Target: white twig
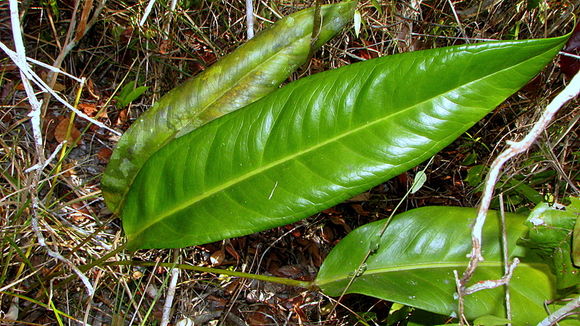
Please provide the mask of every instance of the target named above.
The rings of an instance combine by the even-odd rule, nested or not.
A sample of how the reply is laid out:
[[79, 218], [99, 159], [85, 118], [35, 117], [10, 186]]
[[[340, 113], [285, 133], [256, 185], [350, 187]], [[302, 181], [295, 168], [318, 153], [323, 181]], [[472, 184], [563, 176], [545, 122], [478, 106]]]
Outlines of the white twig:
[[254, 36], [254, 26], [253, 1], [251, 0], [246, 0], [246, 16], [247, 32], [247, 36], [248, 40], [253, 38]]
[[479, 262], [484, 260], [481, 253], [482, 239], [482, 231], [492, 198], [495, 185], [499, 177], [502, 167], [507, 161], [530, 148], [542, 131], [546, 128], [553, 117], [562, 106], [577, 95], [580, 91], [580, 74], [576, 74], [565, 89], [556, 96], [548, 105], [542, 115], [529, 132], [520, 142], [508, 141], [509, 146], [506, 150], [499, 154], [497, 158], [493, 161], [486, 179], [482, 197], [482, 201], [479, 208], [477, 217], [472, 230], [472, 247], [471, 258], [468, 267], [464, 273], [462, 279], [464, 286], [473, 274]]
[[519, 259], [515, 257], [513, 263], [509, 266], [507, 271], [505, 275], [501, 279], [497, 280], [489, 280], [481, 281], [465, 289], [464, 294], [468, 295], [482, 290], [496, 288], [508, 284], [512, 276], [515, 269], [519, 263]]
[[[171, 310], [175, 295], [177, 282], [179, 277], [180, 270], [177, 268], [171, 268], [171, 279], [168, 288], [166, 300], [163, 307], [162, 318], [160, 326], [166, 326], [169, 324], [171, 317]], [[178, 257], [178, 251], [179, 250], [175, 249], [174, 263], [177, 263]]]
[[146, 8], [142, 18], [140, 21], [139, 26], [143, 26], [149, 15], [151, 11], [154, 4], [155, 4], [155, 0], [150, 0]]
[[28, 168], [23, 172], [28, 173], [38, 170], [43, 170], [56, 156], [59, 152], [63, 146], [63, 145], [67, 143], [67, 140], [65, 140], [61, 143], [59, 143], [53, 152], [44, 162], [40, 162]]
[[580, 307], [580, 295], [571, 301], [567, 304], [553, 313], [536, 325], [539, 326], [550, 326], [555, 324], [562, 319], [566, 317], [567, 314]]
[[[9, 0], [13, 36], [16, 52], [10, 50], [4, 44], [0, 42], [0, 46], [11, 58], [20, 69], [21, 78], [32, 109], [30, 113], [33, 134], [38, 160], [37, 166], [45, 166], [46, 162], [44, 158], [42, 134], [41, 129], [41, 102], [37, 99], [29, 79], [35, 75], [30, 68], [26, 60], [26, 56], [24, 44], [22, 38], [22, 31], [20, 25], [17, 0]], [[39, 245], [45, 248], [50, 256], [67, 264], [79, 277], [85, 285], [90, 296], [94, 295], [94, 290], [87, 277], [71, 262], [58, 253], [49, 248], [46, 244], [44, 236], [40, 230], [38, 224], [38, 211], [40, 207], [36, 188], [41, 174], [41, 170], [37, 170], [30, 191], [32, 206], [31, 226], [38, 240]], [[36, 78], [40, 79], [37, 75]]]
[[[509, 253], [506, 222], [503, 197], [503, 193], [499, 194], [500, 207], [501, 229], [501, 233], [502, 239], [501, 243], [502, 253], [502, 257], [504, 265], [504, 275], [512, 274], [513, 270], [508, 262], [509, 258]], [[510, 289], [507, 283], [504, 288], [505, 294], [505, 304], [506, 320], [512, 320], [511, 305], [511, 298]], [[505, 325], [512, 326], [511, 322], [509, 322]], [[515, 266], [515, 259], [514, 264]]]
[[[31, 80], [45, 92], [49, 93], [56, 99], [79, 116], [90, 122], [119, 136], [122, 134], [120, 133], [102, 123], [90, 117], [70, 104], [53, 90], [35, 73], [31, 70], [25, 58], [23, 60], [18, 58], [18, 53], [11, 50], [4, 44], [0, 41], [0, 47], [15, 63], [19, 68], [24, 77], [23, 76], [23, 83], [26, 89], [26, 84], [24, 79]], [[33, 121], [33, 127], [35, 122], [35, 116], [31, 116]], [[29, 102], [33, 98], [26, 92], [29, 97]], [[40, 112], [37, 116], [40, 117]], [[34, 107], [33, 103], [30, 104]]]
[[32, 58], [28, 57], [26, 59], [31, 62], [56, 73], [62, 74], [80, 83], [83, 82], [83, 79], [75, 76], [64, 71], [51, 65], [42, 62]]

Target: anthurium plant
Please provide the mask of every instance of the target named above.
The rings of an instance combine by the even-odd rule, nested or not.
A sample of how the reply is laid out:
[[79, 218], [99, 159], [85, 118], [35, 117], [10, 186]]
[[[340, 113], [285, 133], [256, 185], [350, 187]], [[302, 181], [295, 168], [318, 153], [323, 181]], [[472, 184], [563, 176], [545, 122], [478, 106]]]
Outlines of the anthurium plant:
[[[103, 189], [108, 206], [121, 216], [129, 249], [186, 247], [241, 236], [297, 221], [336, 204], [418, 165], [448, 145], [531, 79], [553, 59], [568, 37], [471, 44], [399, 54], [365, 61], [303, 78], [278, 89], [278, 84], [307, 59], [309, 53], [339, 31], [351, 19], [354, 8], [352, 1], [321, 7], [322, 24], [319, 31], [313, 31], [313, 10], [307, 10], [287, 17], [192, 80], [170, 92], [140, 118], [122, 138], [103, 177]], [[397, 215], [383, 233], [381, 220], [353, 231], [328, 255], [315, 281], [300, 286], [319, 289], [328, 294], [360, 293], [408, 305], [439, 314], [454, 315], [457, 306], [453, 270], [465, 269], [470, 243], [469, 230], [476, 211], [470, 208], [426, 207]], [[509, 255], [522, 260], [510, 284], [513, 302], [512, 325], [534, 324], [545, 317], [544, 302], [557, 298], [558, 289], [575, 287], [574, 276], [564, 275], [533, 249], [539, 244], [536, 230], [524, 224], [525, 216], [509, 215], [507, 219]], [[498, 279], [502, 274], [499, 223], [491, 216], [485, 230], [484, 251], [486, 258], [475, 275], [476, 280]], [[502, 289], [494, 289], [466, 297], [465, 316], [471, 320], [491, 315], [503, 318]], [[557, 234], [559, 249], [572, 250], [561, 243], [571, 240], [574, 215], [561, 226], [568, 231]], [[577, 271], [571, 263], [565, 273]], [[529, 229], [528, 239], [517, 242]], [[564, 252], [557, 262], [569, 259]]]

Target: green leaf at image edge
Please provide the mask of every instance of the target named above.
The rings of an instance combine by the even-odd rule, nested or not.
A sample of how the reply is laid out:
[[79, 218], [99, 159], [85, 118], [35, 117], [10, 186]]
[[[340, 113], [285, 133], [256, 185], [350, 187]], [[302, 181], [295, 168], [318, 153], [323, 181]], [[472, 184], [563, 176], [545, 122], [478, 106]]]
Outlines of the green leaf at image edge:
[[216, 120], [168, 144], [146, 163], [130, 189], [122, 216], [123, 224], [131, 249], [179, 247], [195, 245], [243, 235], [294, 222], [349, 198], [415, 166], [445, 147], [533, 77], [557, 54], [567, 37], [548, 39], [494, 42], [421, 51], [369, 60], [298, 80], [246, 107]]
[[[165, 95], [147, 111], [139, 117], [123, 135], [112, 155], [102, 179], [102, 190], [105, 201], [110, 210], [119, 214], [135, 177], [149, 157], [171, 140], [192, 130], [220, 116], [238, 109], [256, 100], [272, 91], [300, 66], [305, 63], [311, 50], [311, 39], [313, 26], [313, 9], [307, 9], [285, 17], [244, 44], [195, 77], [178, 86]], [[351, 20], [356, 3], [351, 1], [321, 6], [322, 22], [316, 43], [312, 45], [313, 49], [317, 49], [335, 35]]]
[[[471, 251], [470, 229], [477, 213], [476, 209], [453, 207], [422, 207], [395, 216], [380, 241], [379, 249], [366, 261], [366, 270], [362, 276], [355, 278], [346, 293], [359, 293], [449, 316], [456, 316], [457, 300], [453, 297], [456, 291], [453, 270], [462, 273], [467, 265], [466, 255]], [[510, 285], [513, 325], [536, 324], [545, 317], [544, 301], [553, 299], [555, 294], [555, 281], [547, 266], [531, 256], [527, 259], [525, 249], [516, 245], [517, 240], [527, 230], [523, 224], [525, 216], [507, 213], [506, 220], [510, 257], [519, 256], [522, 261], [516, 269]], [[325, 259], [315, 282], [327, 295], [335, 296], [341, 295], [371, 244], [374, 235], [378, 235], [384, 224], [382, 220], [358, 228], [341, 240]], [[481, 263], [472, 282], [501, 278], [503, 269], [501, 257], [499, 218], [497, 212], [490, 212], [483, 233], [483, 252], [485, 260]], [[488, 315], [505, 316], [503, 287], [482, 291], [465, 297], [465, 315], [471, 320]]]

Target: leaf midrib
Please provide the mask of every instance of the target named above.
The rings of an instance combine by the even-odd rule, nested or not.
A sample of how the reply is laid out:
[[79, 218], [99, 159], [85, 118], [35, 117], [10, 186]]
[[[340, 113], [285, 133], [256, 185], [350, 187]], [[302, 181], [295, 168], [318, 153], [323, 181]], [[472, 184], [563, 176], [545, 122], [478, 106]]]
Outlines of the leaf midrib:
[[326, 145], [334, 142], [365, 129], [381, 123], [398, 115], [411, 110], [423, 104], [467, 86], [490, 78], [497, 74], [513, 69], [544, 54], [553, 48], [552, 47], [535, 56], [529, 58], [515, 65], [504, 68], [493, 73], [453, 88], [394, 113], [390, 114], [371, 122], [363, 124], [356, 128], [348, 130], [327, 140], [310, 147], [306, 149], [272, 162], [240, 176], [202, 193], [166, 212], [153, 219], [131, 235], [129, 235], [132, 239], [136, 238], [151, 226], [158, 223], [167, 217], [187, 208], [198, 202], [232, 186], [250, 178], [274, 167], [282, 164], [295, 158], [316, 150]]
[[[431, 262], [412, 264], [404, 264], [372, 269], [370, 268], [365, 271], [360, 277], [354, 277], [357, 278], [378, 274], [396, 273], [424, 269], [434, 270], [435, 269], [439, 269], [462, 268], [467, 266], [468, 261], [455, 261], [451, 262]], [[352, 275], [348, 275], [327, 279], [320, 282], [316, 279], [313, 283], [320, 287], [326, 284], [335, 283], [351, 279]], [[503, 268], [504, 265], [502, 261], [492, 261], [486, 260], [478, 264], [479, 267], [499, 268]], [[520, 263], [516, 269], [519, 270], [527, 268], [532, 269], [536, 269], [535, 267], [544, 266], [540, 263]]]

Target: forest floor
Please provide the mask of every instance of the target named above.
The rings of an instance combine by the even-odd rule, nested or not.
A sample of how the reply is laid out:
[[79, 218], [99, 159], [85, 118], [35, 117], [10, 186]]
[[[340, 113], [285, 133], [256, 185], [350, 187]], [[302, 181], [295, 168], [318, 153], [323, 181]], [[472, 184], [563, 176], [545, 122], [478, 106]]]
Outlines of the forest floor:
[[[98, 325], [160, 325], [171, 277], [170, 267], [117, 266], [103, 263], [87, 270], [82, 267], [104, 256], [122, 244], [124, 236], [119, 218], [106, 208], [100, 190], [100, 178], [119, 137], [107, 130], [78, 117], [53, 97], [45, 96], [42, 116], [43, 156], [57, 155], [40, 174], [26, 170], [39, 162], [29, 115], [30, 108], [18, 68], [7, 56], [0, 56], [0, 245], [0, 324], [39, 325]], [[150, 14], [140, 26], [148, 2], [116, 0], [22, 0], [19, 7], [26, 56], [59, 67], [70, 75], [87, 80], [84, 84], [62, 74], [52, 80], [48, 69], [33, 63], [33, 69], [59, 95], [87, 115], [122, 134], [137, 117], [174, 86], [195, 75], [246, 41], [245, 1], [181, 0], [173, 12], [167, 0], [155, 0]], [[485, 169], [504, 147], [505, 141], [525, 134], [547, 104], [565, 85], [578, 62], [560, 56], [531, 82], [435, 157], [427, 170], [427, 183], [417, 192], [404, 198], [417, 172], [425, 168], [423, 164], [348, 201], [299, 222], [239, 238], [176, 250], [119, 251], [107, 261], [128, 260], [158, 263], [180, 263], [307, 280], [312, 279], [331, 248], [350, 231], [363, 224], [389, 216], [399, 203], [398, 212], [429, 205], [477, 207]], [[571, 31], [580, 8], [574, 1], [541, 0], [495, 1], [406, 0], [402, 1], [361, 1], [358, 7], [364, 24], [358, 37], [351, 25], [321, 49], [290, 80], [367, 59], [399, 53], [490, 40], [523, 39], [559, 36]], [[405, 317], [389, 317], [390, 302], [358, 295], [346, 295], [334, 312], [331, 308], [336, 300], [317, 292], [220, 275], [182, 270], [178, 279], [170, 322], [174, 324], [187, 318], [197, 325], [405, 325]], [[562, 202], [572, 195], [578, 195], [579, 173], [578, 100], [563, 108], [531, 151], [506, 165], [496, 193], [503, 193], [507, 211], [527, 212], [539, 201]], [[283, 16], [314, 5], [314, 1], [255, 1], [256, 30], [264, 29]], [[0, 1], [0, 41], [14, 49], [8, 1]], [[131, 103], [123, 103], [118, 93], [131, 82], [148, 88]], [[81, 268], [96, 291], [89, 297], [85, 287], [71, 266]], [[56, 253], [69, 260], [70, 265], [54, 257]]]

